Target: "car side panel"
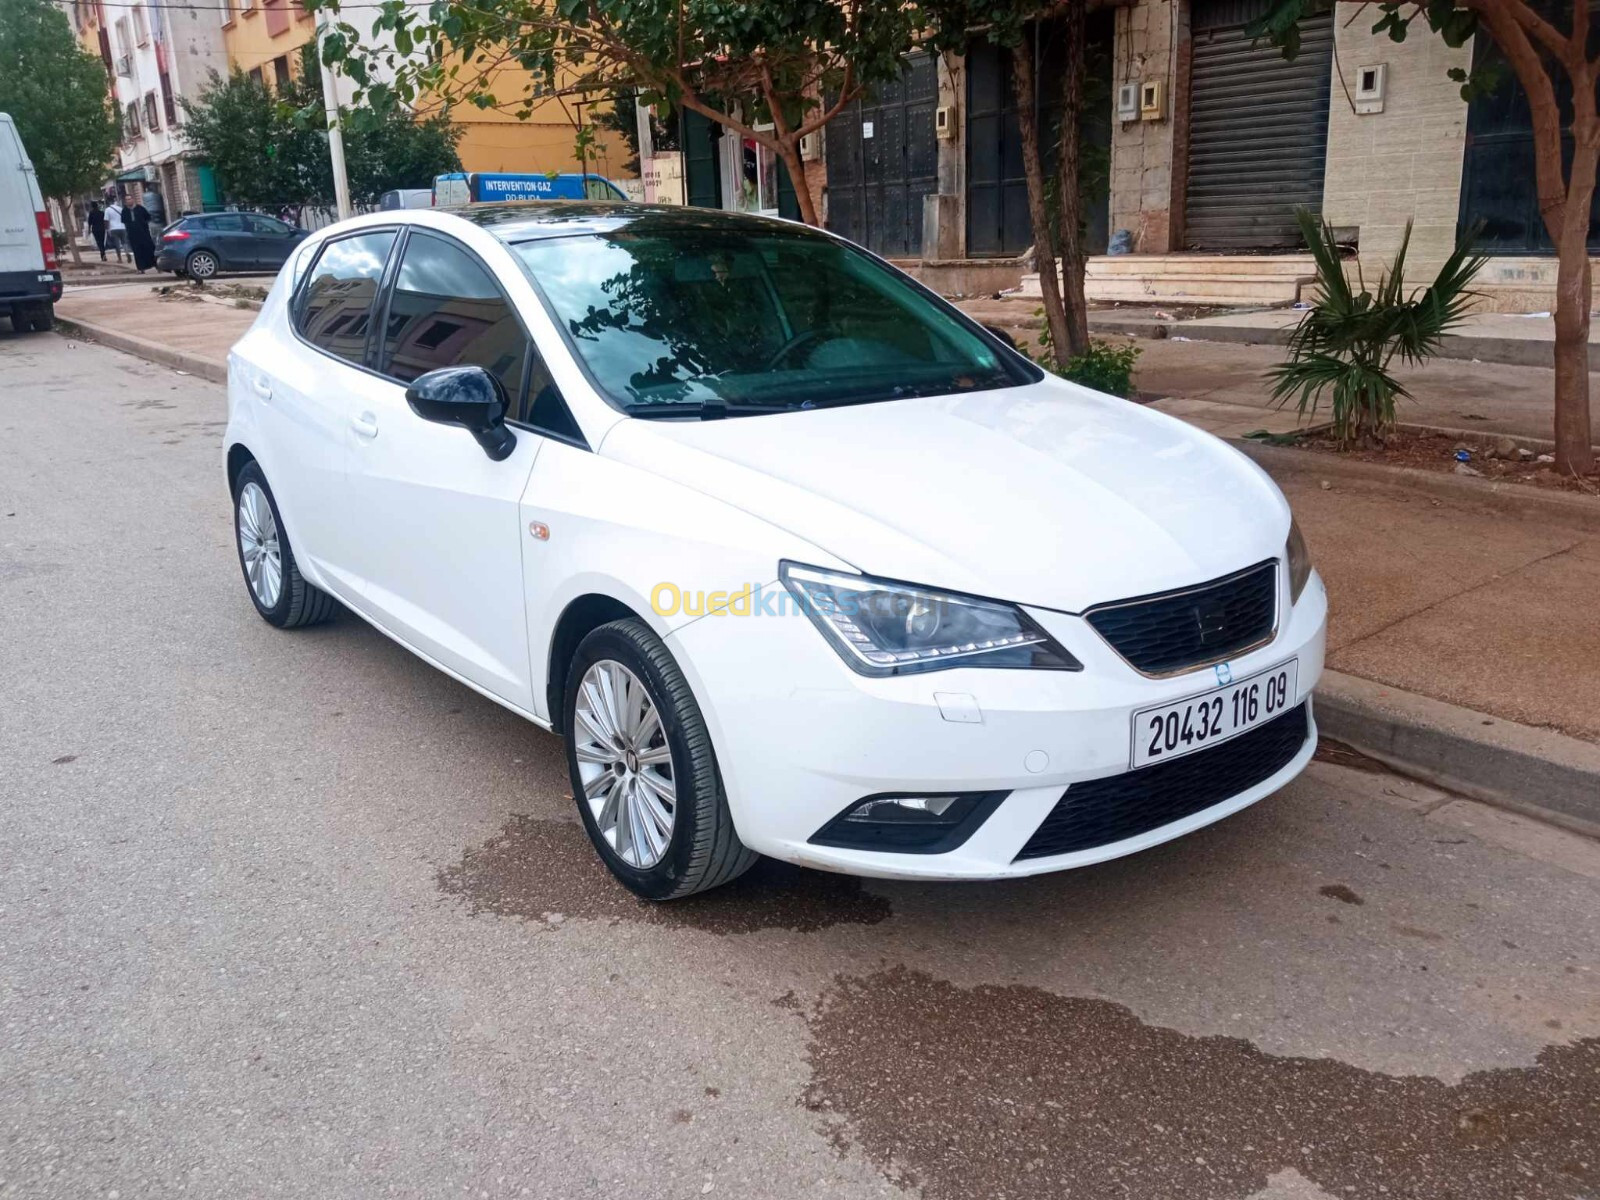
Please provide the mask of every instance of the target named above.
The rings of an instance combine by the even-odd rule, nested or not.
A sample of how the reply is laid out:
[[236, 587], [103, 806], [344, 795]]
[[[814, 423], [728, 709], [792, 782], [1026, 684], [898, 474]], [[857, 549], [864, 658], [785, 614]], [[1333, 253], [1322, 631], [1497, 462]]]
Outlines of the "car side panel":
[[[552, 715], [547, 697], [552, 637], [562, 614], [572, 602], [589, 593], [607, 596], [631, 609], [663, 639], [695, 617], [681, 611], [671, 616], [654, 611], [651, 594], [664, 582], [691, 593], [737, 590], [747, 584], [773, 586], [779, 559], [786, 556], [837, 569], [850, 568], [826, 552], [729, 505], [626, 464], [553, 440], [547, 440], [537, 459], [521, 503], [521, 534], [534, 712], [548, 721]], [[710, 696], [698, 696], [703, 709], [711, 704]]]
[[342, 540], [354, 536], [345, 524], [345, 463], [355, 402], [351, 391], [364, 374], [300, 342], [289, 327], [284, 304], [275, 305], [234, 347], [229, 378], [237, 376], [236, 393], [251, 411], [251, 424], [260, 434], [252, 449], [261, 464], [286, 521], [298, 560], [311, 581], [348, 602], [354, 601], [358, 586], [339, 549]]

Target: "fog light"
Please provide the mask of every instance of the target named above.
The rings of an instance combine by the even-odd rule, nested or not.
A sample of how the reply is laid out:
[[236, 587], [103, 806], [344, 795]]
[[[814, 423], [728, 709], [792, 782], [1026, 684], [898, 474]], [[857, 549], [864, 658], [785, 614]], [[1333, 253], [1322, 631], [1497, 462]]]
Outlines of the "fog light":
[[810, 840], [813, 844], [907, 853], [940, 853], [958, 847], [989, 817], [1007, 792], [872, 796], [856, 802], [822, 828]]

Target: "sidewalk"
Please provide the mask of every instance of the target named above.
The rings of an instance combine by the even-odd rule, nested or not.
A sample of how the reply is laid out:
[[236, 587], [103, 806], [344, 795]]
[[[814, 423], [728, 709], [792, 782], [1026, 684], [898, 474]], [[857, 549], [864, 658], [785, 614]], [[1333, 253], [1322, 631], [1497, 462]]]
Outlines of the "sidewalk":
[[[1136, 341], [1141, 350], [1134, 383], [1143, 396], [1166, 397], [1156, 405], [1224, 437], [1236, 437], [1257, 428], [1283, 433], [1298, 426], [1296, 410], [1279, 408], [1271, 399], [1265, 372], [1284, 359], [1281, 345], [1261, 343], [1301, 318], [1291, 310], [1270, 310], [1169, 322], [1156, 317], [1153, 310], [1118, 308], [1091, 312], [1091, 334], [1123, 340], [1129, 330], [1145, 330]], [[1551, 438], [1554, 371], [1547, 367], [1440, 357], [1420, 367], [1399, 367], [1395, 372], [1413, 395], [1397, 402], [1402, 423], [1538, 439]], [[1015, 300], [971, 300], [958, 305], [975, 319], [1007, 329], [1020, 342], [1033, 347], [1042, 324], [1034, 315], [1038, 302]], [[1494, 314], [1471, 318], [1477, 329], [1505, 337], [1516, 331], [1531, 345], [1542, 345], [1536, 335], [1550, 336], [1549, 321]], [[1596, 407], [1595, 441], [1600, 444], [1600, 406]], [[1230, 333], [1229, 340], [1211, 340], [1220, 329]]]

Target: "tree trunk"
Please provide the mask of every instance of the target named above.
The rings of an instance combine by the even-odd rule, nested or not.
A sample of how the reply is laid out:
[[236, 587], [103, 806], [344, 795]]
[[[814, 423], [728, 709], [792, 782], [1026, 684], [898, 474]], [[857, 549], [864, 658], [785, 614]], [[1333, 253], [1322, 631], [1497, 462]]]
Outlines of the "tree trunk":
[[[81, 266], [83, 261], [78, 239], [77, 213], [70, 197], [58, 198], [57, 202], [62, 214], [65, 224], [63, 231], [66, 237], [72, 261], [76, 266]], [[61, 248], [57, 247], [58, 260]]]
[[1087, 302], [1085, 292], [1086, 257], [1083, 246], [1083, 220], [1081, 186], [1081, 119], [1086, 61], [1085, 0], [1072, 0], [1066, 12], [1066, 66], [1062, 78], [1062, 104], [1057, 153], [1058, 239], [1063, 279], [1063, 304], [1069, 351], [1076, 356], [1088, 349]]
[[821, 225], [815, 201], [805, 175], [804, 166], [798, 150], [798, 138], [786, 137], [778, 141], [777, 152], [788, 171], [793, 185], [802, 221], [809, 226], [817, 227]]
[[[1575, 123], [1576, 140], [1565, 201], [1558, 220], [1548, 214], [1546, 223], [1559, 255], [1554, 315], [1555, 417], [1555, 455], [1557, 472], [1582, 476], [1595, 470], [1590, 414], [1589, 345], [1591, 290], [1591, 266], [1587, 246], [1588, 220], [1595, 188], [1600, 132], [1593, 114], [1592, 91], [1587, 121], [1581, 115]], [[1550, 148], [1538, 145], [1535, 152], [1542, 155]]]
[[1033, 33], [1027, 32], [1018, 46], [1009, 50], [1016, 102], [1030, 216], [1035, 239], [1034, 249], [1052, 355], [1060, 367], [1072, 356], [1072, 335], [1067, 321], [1059, 283], [1050, 216], [1047, 203], [1038, 129], [1033, 61]]

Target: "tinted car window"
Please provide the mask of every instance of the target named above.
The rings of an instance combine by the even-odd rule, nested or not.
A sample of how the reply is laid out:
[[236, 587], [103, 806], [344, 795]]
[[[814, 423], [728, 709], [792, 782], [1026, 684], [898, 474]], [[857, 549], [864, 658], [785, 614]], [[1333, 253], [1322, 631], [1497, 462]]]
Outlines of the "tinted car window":
[[215, 215], [204, 218], [199, 222], [200, 226], [209, 232], [242, 232], [245, 228], [244, 218], [241, 214], [233, 213]]
[[385, 264], [396, 235], [390, 229], [335, 240], [326, 244], [308, 275], [300, 295], [296, 315], [296, 327], [312, 344], [355, 364], [362, 365], [373, 301]]
[[280, 234], [286, 234], [292, 231], [292, 227], [279, 219], [259, 214], [249, 214], [246, 219], [253, 231], [261, 233]]
[[552, 237], [514, 245], [574, 349], [602, 390], [623, 409], [646, 417], [698, 412], [706, 405], [761, 411], [895, 400], [907, 396], [952, 394], [1024, 384], [1030, 377], [950, 308], [859, 251], [811, 231], [793, 230], [779, 224], [718, 223], [674, 214], [638, 218], [611, 232]]
[[414, 231], [404, 250], [389, 303], [382, 362], [385, 373], [406, 382], [437, 368], [459, 365], [480, 365], [499, 379], [515, 412], [521, 396], [523, 371], [531, 345], [511, 306], [484, 267], [468, 253], [448, 241]]

